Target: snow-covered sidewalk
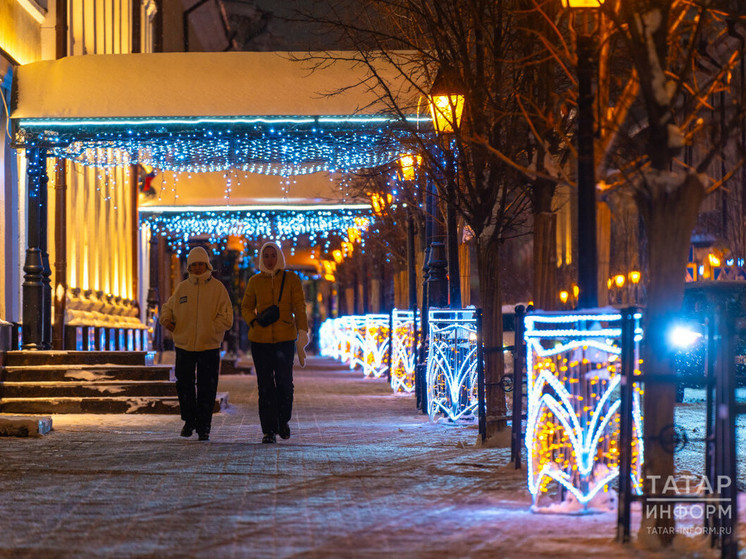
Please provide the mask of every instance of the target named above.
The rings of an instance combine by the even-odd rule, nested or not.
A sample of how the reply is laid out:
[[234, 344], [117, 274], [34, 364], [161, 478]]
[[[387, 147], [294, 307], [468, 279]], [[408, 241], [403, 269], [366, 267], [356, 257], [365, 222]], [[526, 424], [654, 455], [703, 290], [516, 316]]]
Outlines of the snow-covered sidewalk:
[[[181, 422], [177, 416], [137, 415], [53, 415], [53, 432], [39, 439], [0, 438], [0, 557], [398, 557], [658, 557], [719, 556], [702, 541], [678, 537], [677, 549], [654, 554], [614, 543], [616, 512], [584, 516], [532, 514], [524, 473], [509, 466], [509, 449], [477, 448], [475, 427], [434, 424], [416, 410], [413, 397], [393, 395], [384, 380], [364, 380], [361, 374], [328, 360], [312, 359], [306, 369], [295, 369], [296, 402], [290, 440], [261, 446], [254, 376], [221, 377], [219, 391], [229, 391], [230, 409], [214, 417], [210, 442], [179, 438]], [[633, 532], [639, 524], [639, 512], [636, 508]]]

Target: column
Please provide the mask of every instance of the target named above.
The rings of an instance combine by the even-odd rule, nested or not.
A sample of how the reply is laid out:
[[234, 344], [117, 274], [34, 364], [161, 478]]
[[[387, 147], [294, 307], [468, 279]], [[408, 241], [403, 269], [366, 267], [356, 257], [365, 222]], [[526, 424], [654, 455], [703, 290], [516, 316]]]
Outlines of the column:
[[42, 224], [42, 206], [46, 198], [41, 192], [46, 189], [46, 150], [34, 147], [26, 148], [27, 202], [27, 247], [24, 265], [24, 281], [22, 285], [23, 299], [22, 315], [23, 319], [23, 349], [45, 349], [43, 335], [44, 313], [44, 260], [42, 252], [42, 238], [46, 236], [46, 224]]

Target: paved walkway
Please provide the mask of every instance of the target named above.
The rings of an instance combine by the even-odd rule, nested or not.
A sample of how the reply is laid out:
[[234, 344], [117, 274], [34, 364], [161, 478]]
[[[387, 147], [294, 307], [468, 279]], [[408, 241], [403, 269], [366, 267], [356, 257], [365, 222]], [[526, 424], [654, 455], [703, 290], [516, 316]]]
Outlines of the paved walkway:
[[231, 409], [215, 416], [210, 442], [179, 438], [180, 419], [170, 416], [56, 415], [53, 432], [40, 439], [0, 438], [0, 557], [175, 557], [259, 557], [580, 557], [611, 553], [616, 556], [641, 556], [637, 551], [614, 547], [614, 513], [578, 518], [530, 514], [524, 474], [508, 467], [508, 450], [477, 448], [475, 427], [432, 424], [416, 410], [412, 396], [393, 396], [384, 380], [367, 380], [331, 361], [312, 359], [307, 369], [296, 369], [296, 404], [290, 440], [262, 446], [256, 408], [256, 377], [222, 377], [219, 389], [230, 393]]

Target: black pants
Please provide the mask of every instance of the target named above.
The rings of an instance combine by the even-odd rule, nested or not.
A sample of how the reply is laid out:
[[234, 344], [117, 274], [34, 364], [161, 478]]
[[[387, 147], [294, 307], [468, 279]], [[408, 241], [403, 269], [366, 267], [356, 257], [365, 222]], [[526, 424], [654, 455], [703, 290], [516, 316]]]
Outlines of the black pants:
[[294, 392], [293, 381], [293, 362], [295, 347], [295, 340], [275, 343], [251, 343], [251, 350], [257, 377], [259, 412], [262, 430], [265, 434], [278, 432], [279, 426], [289, 422], [291, 418]]
[[[196, 352], [183, 350], [177, 347], [175, 366], [176, 383], [182, 419], [199, 433], [210, 434], [211, 422], [217, 390], [220, 359], [220, 349], [215, 349]], [[195, 367], [196, 369], [196, 386], [195, 383]]]

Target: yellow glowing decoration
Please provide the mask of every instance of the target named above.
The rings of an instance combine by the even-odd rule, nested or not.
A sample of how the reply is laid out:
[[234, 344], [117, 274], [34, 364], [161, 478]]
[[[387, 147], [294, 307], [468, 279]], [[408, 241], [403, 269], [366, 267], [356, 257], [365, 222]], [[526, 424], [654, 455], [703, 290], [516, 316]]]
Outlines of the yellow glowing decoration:
[[459, 76], [448, 68], [441, 68], [436, 77], [430, 92], [429, 103], [432, 121], [437, 134], [451, 133], [460, 128], [461, 120], [465, 104], [464, 89]]
[[443, 310], [430, 308], [428, 318], [430, 343], [428, 349], [426, 376], [426, 384], [428, 413], [431, 419], [441, 416], [449, 421], [473, 420], [478, 409], [477, 354], [476, 336], [472, 337], [476, 332], [476, 319], [473, 310]]
[[433, 95], [430, 101], [430, 109], [435, 129], [439, 133], [452, 133], [459, 127], [464, 107], [464, 95]]
[[568, 291], [564, 290], [561, 290], [559, 294], [560, 301], [564, 304], [568, 302], [569, 295]]
[[226, 249], [231, 251], [242, 252], [244, 251], [244, 238], [234, 235], [229, 235], [227, 241], [226, 245]]
[[[322, 270], [322, 274], [325, 280], [332, 282], [336, 281], [334, 273], [336, 270], [336, 262], [332, 260], [320, 260]], [[319, 292], [319, 298], [321, 295]]]
[[[392, 204], [393, 200], [393, 196], [387, 193], [385, 197], [380, 194], [376, 193], [368, 193], [371, 200], [371, 206], [373, 210], [374, 214], [379, 216], [383, 214], [388, 206]], [[364, 228], [367, 228], [368, 223], [366, 219], [362, 219], [360, 223], [364, 223]]]
[[416, 169], [421, 165], [422, 159], [421, 155], [405, 154], [401, 154], [398, 161], [399, 167], [399, 175], [402, 181], [413, 181], [416, 177]]
[[332, 252], [332, 256], [336, 264], [341, 264], [344, 259], [344, 256], [342, 250], [338, 249], [337, 249]]
[[614, 282], [617, 287], [623, 287], [625, 283], [625, 279], [626, 279], [624, 275], [619, 274], [614, 277]]
[[577, 299], [579, 294], [579, 286], [575, 284], [572, 285], [573, 296]]
[[605, 0], [562, 0], [562, 8], [581, 9], [595, 9], [600, 8], [603, 4]]
[[370, 194], [371, 201], [371, 205], [375, 215], [379, 215], [380, 216], [383, 212], [384, 208], [383, 199], [379, 194], [375, 193]]
[[709, 252], [708, 257], [708, 261], [710, 266], [715, 267], [719, 267], [721, 264], [721, 260], [714, 254]]
[[361, 234], [359, 230], [354, 228], [348, 228], [347, 231], [347, 235], [349, 242], [354, 243], [359, 243], [361, 240]]
[[387, 372], [388, 368], [386, 361], [389, 344], [389, 316], [380, 314], [369, 314], [364, 316], [362, 359], [358, 362], [362, 366], [364, 377], [380, 378]]
[[394, 309], [392, 318], [393, 330], [392, 334], [391, 373], [390, 383], [394, 392], [403, 392], [410, 393], [414, 391], [415, 385], [415, 356], [414, 344], [416, 335], [413, 311], [406, 311]]
[[[539, 510], [539, 498], [549, 490], [549, 484], [553, 481], [562, 486], [586, 509], [594, 508], [594, 498], [619, 476], [619, 410], [621, 403], [618, 395], [621, 384], [621, 314], [577, 312], [564, 315], [529, 315], [526, 319], [527, 365], [527, 425], [525, 442], [528, 452], [528, 486], [533, 498], [535, 510]], [[637, 383], [633, 383], [632, 483], [636, 492], [641, 488], [642, 422], [640, 402], [641, 392]], [[639, 313], [634, 316], [635, 345], [634, 360], [639, 363], [639, 342], [642, 336]], [[595, 325], [591, 329], [586, 326], [591, 322]]]
[[631, 271], [628, 276], [631, 283], [633, 284], [637, 284], [640, 282], [641, 276], [640, 272], [638, 271]]

